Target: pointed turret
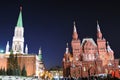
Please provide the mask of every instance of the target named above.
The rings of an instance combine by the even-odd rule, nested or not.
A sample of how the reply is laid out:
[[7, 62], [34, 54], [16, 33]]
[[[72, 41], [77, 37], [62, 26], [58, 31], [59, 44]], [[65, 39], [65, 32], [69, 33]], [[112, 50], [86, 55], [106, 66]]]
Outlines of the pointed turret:
[[111, 48], [108, 42], [107, 43], [107, 51], [109, 54], [109, 60], [114, 60], [114, 52]]
[[40, 61], [42, 61], [42, 51], [40, 47], [38, 55]]
[[100, 27], [98, 21], [97, 22], [97, 31], [100, 32], [101, 32]]
[[81, 51], [80, 53], [81, 45], [80, 47], [81, 42], [79, 38], [78, 39], [78, 35], [75, 22], [74, 22], [73, 35], [72, 36], [73, 38], [71, 42], [72, 49], [73, 55], [73, 60], [77, 61], [76, 60], [76, 57], [80, 60]]
[[110, 46], [108, 40], [107, 42], [107, 50], [108, 52], [112, 52], [113, 54], [113, 51]]
[[27, 43], [25, 49], [25, 54], [28, 54], [28, 48]]
[[19, 27], [23, 27], [22, 14], [22, 7], [20, 7], [20, 11], [17, 23], [17, 25], [15, 26]]
[[66, 52], [66, 54], [69, 53], [68, 43], [65, 45], [67, 45], [66, 50], [65, 54]]
[[75, 21], [73, 22], [74, 26], [74, 31], [72, 32], [77, 32], [76, 27]]
[[75, 20], [74, 22], [73, 25], [74, 23], [73, 34], [73, 39], [77, 40], [78, 38], [78, 36], [76, 27]]
[[9, 51], [9, 41], [7, 41], [6, 49], [6, 53], [10, 52]]
[[100, 28], [98, 21], [97, 22], [97, 38], [102, 39], [102, 34]]
[[42, 54], [42, 51], [40, 47], [39, 49], [39, 53], [37, 54]]

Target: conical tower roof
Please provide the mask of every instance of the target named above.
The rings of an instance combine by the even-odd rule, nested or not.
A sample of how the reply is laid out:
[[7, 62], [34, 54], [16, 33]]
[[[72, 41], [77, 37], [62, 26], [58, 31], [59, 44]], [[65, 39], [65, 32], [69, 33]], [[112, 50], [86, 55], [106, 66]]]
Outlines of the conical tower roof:
[[22, 7], [20, 7], [20, 11], [17, 23], [17, 27], [23, 27], [22, 14]]
[[73, 28], [73, 39], [78, 39], [78, 36], [76, 27], [75, 20], [73, 23], [74, 27]]

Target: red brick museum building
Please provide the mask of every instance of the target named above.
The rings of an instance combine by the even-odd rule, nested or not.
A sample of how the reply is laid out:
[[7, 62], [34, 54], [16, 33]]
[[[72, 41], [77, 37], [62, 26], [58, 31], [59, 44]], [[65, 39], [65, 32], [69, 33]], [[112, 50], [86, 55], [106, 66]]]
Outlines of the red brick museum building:
[[83, 38], [82, 42], [78, 37], [78, 35], [75, 23], [74, 22], [74, 27], [73, 32], [71, 44], [72, 50], [72, 52], [69, 51], [69, 48], [67, 43], [66, 52], [64, 53], [63, 62], [62, 60], [63, 66], [63, 76], [66, 77], [76, 77], [74, 78], [85, 77], [92, 76], [100, 74], [111, 74], [113, 70], [118, 70], [118, 65], [119, 61], [118, 59], [114, 59], [114, 51], [111, 49], [109, 44], [107, 40], [104, 38], [103, 37], [102, 33], [99, 26], [98, 21], [97, 24], [97, 37], [96, 42], [92, 39], [94, 38]]

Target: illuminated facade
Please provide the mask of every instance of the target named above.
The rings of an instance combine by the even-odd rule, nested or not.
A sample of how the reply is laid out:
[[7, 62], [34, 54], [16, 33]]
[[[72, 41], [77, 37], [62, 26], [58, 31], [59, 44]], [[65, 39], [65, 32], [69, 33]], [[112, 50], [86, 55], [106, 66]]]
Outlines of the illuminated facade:
[[114, 51], [110, 48], [109, 43], [105, 40], [107, 39], [103, 38], [102, 33], [99, 26], [98, 21], [97, 24], [97, 40], [95, 44], [95, 40], [94, 42], [93, 38], [85, 38], [81, 41], [78, 37], [76, 26], [74, 21], [74, 26], [72, 38], [71, 45], [72, 49], [72, 53], [71, 54], [68, 47], [68, 43], [67, 46], [66, 51], [63, 58], [63, 76], [65, 77], [69, 77], [69, 76], [77, 78], [81, 77], [85, 77], [101, 74], [107, 74], [112, 72], [112, 70], [118, 69], [118, 64], [119, 60], [115, 59], [114, 58]]
[[[37, 58], [41, 55], [42, 57], [42, 54], [37, 54], [39, 55], [33, 54], [28, 54], [28, 48], [27, 43], [24, 50], [24, 31], [22, 17], [22, 7], [20, 7], [20, 11], [16, 27], [15, 27], [13, 39], [12, 44], [12, 48], [13, 54], [17, 54], [18, 59], [18, 63], [20, 67], [21, 71], [24, 65], [25, 67], [27, 72], [27, 76], [31, 76], [36, 75], [38, 76], [39, 75], [35, 72], [40, 72], [39, 66], [42, 65], [40, 64], [38, 63], [42, 62], [40, 59]], [[10, 48], [9, 41], [8, 41], [6, 46], [6, 50], [4, 54], [2, 54], [4, 53], [0, 54], [0, 68], [3, 69], [7, 70], [8, 59], [10, 52]], [[41, 64], [44, 65], [43, 63]], [[46, 68], [43, 66], [45, 68], [44, 69]]]
[[58, 79], [64, 78], [63, 77], [63, 70], [50, 70], [49, 72], [52, 74], [53, 78], [57, 80]]
[[36, 55], [36, 76], [40, 76], [41, 73], [42, 75], [45, 71], [45, 67], [44, 64], [42, 60], [42, 51], [40, 47], [39, 52], [37, 57]]

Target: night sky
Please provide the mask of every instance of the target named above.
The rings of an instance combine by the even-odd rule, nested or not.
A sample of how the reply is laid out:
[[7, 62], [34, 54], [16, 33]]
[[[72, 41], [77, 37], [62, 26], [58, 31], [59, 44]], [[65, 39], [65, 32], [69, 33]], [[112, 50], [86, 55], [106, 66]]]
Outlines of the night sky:
[[17, 21], [19, 13], [19, 7], [22, 6], [23, 8], [23, 21], [25, 44], [28, 44], [29, 53], [34, 54], [38, 54], [38, 51], [40, 47], [42, 48], [43, 58], [44, 63], [47, 68], [51, 68], [53, 66], [61, 66], [62, 64], [62, 59], [65, 52], [66, 44], [68, 42], [70, 48], [70, 43], [72, 39], [73, 25], [73, 21], [75, 21], [80, 40], [87, 37], [92, 37], [95, 41], [96, 39], [96, 22], [98, 19], [100, 25], [103, 36], [109, 43], [111, 47], [115, 53], [115, 58], [119, 58], [120, 56], [120, 48], [119, 50], [120, 42], [120, 14], [120, 6], [119, 2], [113, 2], [109, 0], [108, 1], [102, 0], [95, 1], [97, 2], [90, 0], [62, 0], [54, 0], [56, 1], [50, 0], [9, 0], [1, 0], [0, 3], [0, 49], [4, 49], [5, 51], [5, 47], [8, 40], [10, 43], [10, 47], [12, 44], [12, 40], [14, 33], [14, 29], [17, 23]]

